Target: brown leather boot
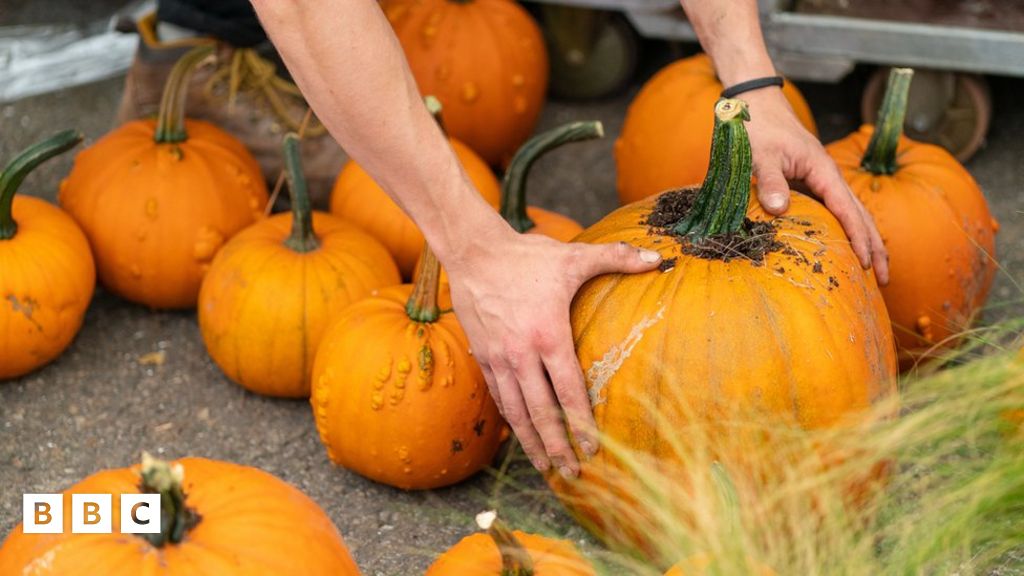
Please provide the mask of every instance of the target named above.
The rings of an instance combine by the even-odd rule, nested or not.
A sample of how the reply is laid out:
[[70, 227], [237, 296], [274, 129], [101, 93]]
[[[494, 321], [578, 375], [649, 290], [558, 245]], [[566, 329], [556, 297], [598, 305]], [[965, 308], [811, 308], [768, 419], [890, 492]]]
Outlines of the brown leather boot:
[[[302, 158], [310, 194], [315, 206], [326, 209], [333, 183], [347, 157], [312, 113], [307, 117], [308, 106], [294, 84], [278, 75], [276, 65], [249, 48], [237, 48], [218, 42], [217, 65], [199, 68], [192, 77], [187, 96], [187, 115], [191, 118], [206, 120], [224, 129], [242, 141], [256, 158], [272, 190], [283, 169], [281, 142], [284, 134], [291, 131], [303, 133]], [[157, 37], [155, 14], [151, 14], [134, 23], [141, 40], [126, 79], [125, 90], [117, 115], [117, 123], [156, 114], [167, 76], [177, 59], [197, 45], [217, 42], [210, 38], [191, 38], [163, 42]]]

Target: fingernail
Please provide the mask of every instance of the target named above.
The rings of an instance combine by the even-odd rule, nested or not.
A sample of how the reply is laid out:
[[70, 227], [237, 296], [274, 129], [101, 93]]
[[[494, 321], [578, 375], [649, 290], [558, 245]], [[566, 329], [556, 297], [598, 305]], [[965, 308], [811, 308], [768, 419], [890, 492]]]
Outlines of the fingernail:
[[562, 477], [567, 480], [575, 479], [576, 473], [572, 469], [567, 466], [563, 466], [559, 468], [559, 472]]
[[588, 440], [584, 440], [579, 443], [582, 452], [588, 457], [591, 457], [595, 455], [597, 451], [595, 446]]
[[781, 196], [777, 195], [772, 195], [767, 198], [766, 201], [767, 208], [771, 210], [778, 210], [782, 209], [785, 203], [785, 199]]
[[649, 263], [655, 263], [661, 261], [661, 255], [657, 252], [645, 249], [641, 249], [639, 252], [640, 259], [644, 262]]
[[534, 467], [540, 472], [546, 472], [549, 468], [550, 464], [549, 464], [548, 460], [542, 458], [536, 457], [538, 458], [531, 457], [530, 460]]

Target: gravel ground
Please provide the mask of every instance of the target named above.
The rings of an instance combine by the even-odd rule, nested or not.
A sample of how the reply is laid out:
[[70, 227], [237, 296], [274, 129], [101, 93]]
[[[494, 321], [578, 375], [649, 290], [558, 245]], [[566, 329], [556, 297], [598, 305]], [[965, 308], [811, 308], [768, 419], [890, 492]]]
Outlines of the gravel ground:
[[[402, 493], [367, 481], [331, 465], [317, 439], [307, 402], [264, 399], [249, 393], [228, 381], [205, 354], [193, 313], [157, 313], [123, 302], [99, 289], [78, 339], [57, 362], [27, 377], [0, 385], [0, 538], [20, 520], [21, 493], [59, 491], [93, 471], [133, 463], [144, 448], [170, 458], [191, 454], [258, 466], [298, 486], [325, 509], [342, 532], [361, 567], [370, 575], [420, 575], [433, 556], [470, 531], [472, 514], [486, 506], [494, 483], [485, 475], [454, 488], [426, 493]], [[993, 292], [989, 321], [1020, 313], [1024, 223], [1018, 208], [1024, 198], [1024, 108], [1014, 96], [1024, 89], [1024, 80], [995, 79], [992, 86], [998, 115], [986, 147], [968, 166], [985, 190], [1002, 225], [998, 248], [1004, 269]], [[576, 119], [601, 119], [609, 136], [603, 142], [582, 144], [539, 161], [531, 180], [533, 201], [591, 224], [615, 206], [615, 173], [610, 151], [635, 86], [627, 93], [600, 103], [581, 105], [550, 102], [545, 111], [541, 128]], [[124, 81], [119, 78], [0, 106], [0, 160], [60, 128], [78, 127], [92, 140], [108, 130]], [[858, 73], [839, 86], [806, 86], [825, 141], [839, 137], [856, 126], [859, 93], [865, 76]], [[59, 180], [70, 168], [71, 154], [38, 169], [23, 185], [24, 192], [53, 200]], [[0, 24], [36, 22], [47, 17], [39, 2], [4, 2], [12, 10], [0, 10]], [[583, 536], [559, 511], [544, 509], [543, 522], [575, 540]], [[139, 358], [157, 351], [165, 353], [163, 365], [144, 365]], [[662, 46], [653, 53], [652, 63], [668, 58], [672, 52]], [[109, 0], [91, 8], [103, 15], [102, 7], [120, 4]], [[541, 505], [527, 498], [526, 509]]]

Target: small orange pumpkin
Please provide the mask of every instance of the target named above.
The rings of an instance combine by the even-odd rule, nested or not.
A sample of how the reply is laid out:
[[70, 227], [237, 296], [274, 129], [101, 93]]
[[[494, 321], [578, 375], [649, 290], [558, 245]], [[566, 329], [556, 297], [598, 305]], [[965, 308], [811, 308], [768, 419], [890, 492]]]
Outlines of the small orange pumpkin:
[[[360, 166], [353, 161], [349, 161], [344, 167], [335, 183], [330, 202], [330, 212], [360, 227], [384, 244], [398, 265], [403, 277], [411, 278], [425, 241], [421, 232], [414, 222]], [[496, 209], [499, 205], [501, 194], [499, 183], [490, 168], [469, 148], [453, 138], [449, 140], [456, 155], [471, 181], [484, 199]], [[428, 98], [428, 106], [439, 119], [440, 109], [437, 101]]]
[[[666, 190], [699, 184], [707, 171], [710, 157], [707, 144], [711, 139], [714, 121], [706, 112], [714, 106], [723, 88], [716, 75], [711, 59], [706, 54], [700, 54], [672, 63], [660, 71], [644, 85], [628, 109], [620, 136], [614, 147], [618, 177], [617, 185], [620, 201], [624, 205]], [[816, 127], [810, 109], [797, 88], [792, 83], [786, 83], [782, 91], [802, 124], [815, 135]]]
[[76, 219], [88, 238], [96, 258], [100, 280], [110, 291], [126, 299], [157, 309], [178, 309], [195, 307], [203, 275], [224, 241], [261, 217], [268, 195], [258, 164], [240, 142], [212, 124], [185, 119], [185, 91], [193, 69], [212, 54], [212, 46], [201, 46], [186, 54], [175, 66], [168, 79], [157, 119], [136, 120], [120, 126], [78, 155], [70, 175], [62, 184], [58, 201]]
[[595, 571], [570, 542], [563, 540], [556, 540], [519, 531], [512, 531], [499, 520], [494, 511], [477, 514], [477, 525], [486, 533], [477, 533], [466, 537], [438, 558], [424, 576], [596, 576]]
[[311, 402], [319, 434], [332, 461], [376, 481], [404, 489], [430, 489], [454, 484], [478, 472], [492, 460], [504, 435], [504, 424], [485, 384], [480, 368], [470, 355], [468, 341], [452, 310], [441, 310], [438, 304], [440, 266], [429, 247], [425, 247], [424, 268], [415, 285], [389, 287], [344, 309], [325, 334], [314, 362]]
[[548, 79], [548, 56], [541, 31], [528, 13], [513, 0], [383, 0], [381, 4], [400, 41], [421, 93], [435, 95], [445, 107], [450, 134], [470, 147], [493, 167], [505, 163], [534, 130], [544, 103]]
[[24, 375], [52, 361], [64, 351], [79, 331], [95, 286], [95, 266], [86, 238], [72, 219], [58, 208], [40, 199], [15, 194], [28, 173], [44, 161], [72, 148], [83, 140], [80, 133], [69, 130], [60, 133], [27, 149], [10, 162], [0, 175], [0, 298], [0, 376], [0, 380]]
[[[360, 574], [334, 524], [314, 502], [296, 488], [259, 469], [200, 458], [184, 458], [171, 464], [143, 455], [141, 467], [106, 470], [93, 474], [64, 492], [64, 522], [62, 534], [25, 534], [19, 524], [0, 547], [0, 574], [44, 576], [137, 576], [145, 573], [166, 576], [192, 576], [199, 573], [235, 576], [301, 574], [305, 576], [356, 576]], [[158, 492], [161, 496], [161, 531], [156, 534], [120, 534], [120, 495]], [[80, 534], [71, 532], [72, 494], [112, 494], [112, 533]]]
[[901, 135], [912, 72], [908, 68], [893, 70], [876, 127], [866, 126], [847, 137], [826, 147], [839, 166], [851, 188], [874, 219], [890, 255], [890, 282], [882, 290], [899, 348], [901, 369], [910, 368], [915, 362], [937, 355], [957, 345], [958, 335], [968, 329], [985, 302], [995, 274], [995, 236], [998, 226], [977, 183], [955, 158], [941, 147], [913, 141]]
[[313, 360], [321, 338], [331, 318], [349, 304], [369, 294], [373, 289], [400, 283], [399, 271], [385, 248], [371, 236], [333, 215], [312, 211], [300, 160], [299, 137], [289, 133], [284, 140], [284, 155], [293, 211], [258, 222], [235, 236], [218, 254], [205, 278], [199, 297], [198, 320], [208, 353], [229, 377], [251, 391], [272, 396], [308, 397]]

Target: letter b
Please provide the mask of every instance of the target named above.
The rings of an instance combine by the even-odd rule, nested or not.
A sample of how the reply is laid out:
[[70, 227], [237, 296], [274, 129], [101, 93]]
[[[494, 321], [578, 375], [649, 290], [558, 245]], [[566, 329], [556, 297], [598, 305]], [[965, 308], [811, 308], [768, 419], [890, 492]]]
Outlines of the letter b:
[[63, 494], [23, 494], [23, 533], [28, 534], [60, 534], [64, 531], [63, 512]]
[[112, 529], [112, 494], [72, 494], [72, 532], [95, 534], [110, 533]]

